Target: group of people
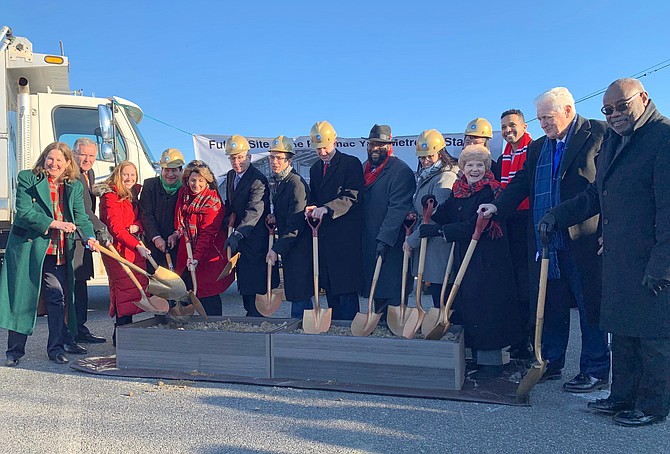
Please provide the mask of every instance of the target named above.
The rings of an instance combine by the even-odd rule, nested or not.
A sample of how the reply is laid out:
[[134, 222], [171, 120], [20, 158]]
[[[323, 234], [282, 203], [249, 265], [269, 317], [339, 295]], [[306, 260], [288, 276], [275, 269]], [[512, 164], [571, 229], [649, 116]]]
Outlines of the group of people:
[[[373, 304], [376, 313], [400, 304], [404, 252], [412, 255], [412, 275], [418, 275], [420, 241], [426, 240], [423, 282], [417, 282], [417, 293], [426, 286], [436, 308], [440, 306], [448, 260], [452, 253], [456, 275], [481, 215], [488, 219], [462, 281], [450, 320], [464, 326], [466, 346], [472, 348], [477, 377], [484, 379], [502, 375], [504, 349], [509, 348], [512, 358], [531, 358], [531, 339], [543, 238], [539, 230], [549, 233], [549, 266], [542, 350], [548, 365], [541, 381], [561, 379], [568, 341], [571, 307], [578, 308], [582, 341], [579, 374], [562, 385], [567, 392], [590, 392], [608, 387], [612, 365], [611, 397], [588, 403], [593, 410], [613, 415], [618, 424], [640, 426], [664, 420], [670, 408], [670, 238], [667, 181], [670, 122], [658, 112], [638, 79], [620, 79], [612, 83], [602, 99], [606, 122], [580, 117], [571, 93], [564, 87], [550, 89], [535, 99], [536, 115], [546, 136], [532, 141], [522, 112], [513, 108], [501, 114], [501, 128], [506, 145], [497, 163], [491, 157], [492, 123], [479, 117], [466, 126], [464, 146], [457, 160], [448, 153], [443, 135], [434, 129], [423, 131], [416, 140], [417, 170], [394, 156], [391, 127], [375, 124], [367, 137], [367, 161], [338, 151], [336, 131], [328, 121], [315, 122], [309, 134], [319, 159], [311, 167], [309, 184], [292, 168], [293, 142], [283, 135], [273, 140], [269, 149], [270, 179], [252, 165], [249, 141], [239, 134], [227, 139], [224, 151], [231, 164], [222, 198], [209, 165], [197, 160], [186, 165], [180, 151], [170, 148], [160, 156], [161, 174], [138, 185], [135, 165], [122, 161], [103, 184], [93, 186], [92, 163], [95, 143], [77, 142], [74, 156], [65, 143], [49, 144], [33, 169], [19, 173], [16, 216], [0, 278], [0, 325], [10, 330], [6, 365], [17, 365], [35, 322], [40, 291], [49, 315], [49, 358], [67, 363], [64, 352], [84, 348], [75, 343], [101, 341], [85, 327], [85, 280], [91, 277], [90, 254], [102, 243], [111, 245], [124, 258], [147, 270], [149, 255], [162, 266], [171, 265], [192, 289], [190, 270], [196, 270], [197, 294], [208, 315], [222, 315], [221, 294], [235, 278], [248, 316], [261, 316], [255, 305], [256, 295], [267, 293], [267, 263], [273, 264], [271, 286], [279, 285], [277, 266], [281, 260], [285, 295], [294, 318], [313, 306], [311, 222], [319, 239], [319, 286], [323, 289], [334, 320], [352, 320], [359, 309], [359, 294], [367, 298], [378, 257], [383, 260]], [[110, 312], [117, 326], [131, 322], [142, 293], [115, 259], [103, 258], [110, 281]], [[219, 281], [228, 257], [240, 252], [234, 273]], [[23, 279], [34, 284], [27, 293], [8, 284]], [[74, 338], [67, 329], [63, 308], [74, 301], [68, 313]], [[100, 218], [93, 213], [96, 196], [100, 198]], [[134, 277], [145, 287], [147, 277], [137, 272]], [[269, 248], [270, 233], [278, 238]]]

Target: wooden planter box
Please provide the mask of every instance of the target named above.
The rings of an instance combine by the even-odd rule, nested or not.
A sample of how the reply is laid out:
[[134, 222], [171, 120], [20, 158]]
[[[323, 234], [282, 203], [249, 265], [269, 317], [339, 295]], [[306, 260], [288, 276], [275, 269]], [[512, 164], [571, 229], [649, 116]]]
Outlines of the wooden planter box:
[[[167, 322], [164, 317], [155, 317], [139, 322], [122, 326], [117, 328], [117, 344], [116, 355], [117, 367], [126, 368], [208, 373], [258, 378], [271, 378], [270, 343], [270, 334], [257, 332], [211, 331], [149, 328]], [[208, 318], [213, 322], [228, 320], [259, 325], [266, 320], [274, 324], [295, 321], [291, 319], [273, 319], [217, 316]], [[203, 322], [202, 317], [194, 316], [191, 322]]]
[[[308, 380], [357, 384], [370, 384], [392, 387], [449, 390], [460, 390], [464, 380], [465, 365], [463, 332], [461, 326], [453, 326], [450, 331], [458, 337], [453, 341], [444, 339], [437, 341], [414, 339], [325, 335], [315, 335], [291, 333], [301, 325], [295, 324], [271, 334], [272, 378]], [[350, 326], [350, 322], [332, 322], [338, 326]]]

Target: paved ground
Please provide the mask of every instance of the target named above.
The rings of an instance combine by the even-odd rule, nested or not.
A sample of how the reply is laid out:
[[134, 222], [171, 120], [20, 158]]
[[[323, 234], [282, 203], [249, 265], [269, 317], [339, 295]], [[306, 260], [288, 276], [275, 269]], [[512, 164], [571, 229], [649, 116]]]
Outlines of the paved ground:
[[[493, 452], [515, 453], [556, 452], [670, 452], [670, 422], [641, 429], [622, 428], [614, 425], [609, 418], [585, 412], [587, 401], [607, 394], [576, 395], [561, 392], [561, 381], [538, 385], [532, 393], [532, 407], [525, 408], [469, 403], [224, 384], [118, 378], [89, 375], [49, 362], [45, 351], [47, 330], [45, 318], [39, 318], [35, 333], [28, 341], [27, 351], [18, 368], [0, 367], [0, 448], [6, 453], [49, 452], [121, 452], [125, 453], [178, 452], [292, 453], [297, 452], [332, 453], [368, 452], [374, 453]], [[91, 289], [93, 300], [89, 326], [95, 333], [111, 337], [112, 323], [106, 313], [107, 287], [97, 285]], [[577, 373], [579, 334], [573, 329], [564, 377], [570, 378]], [[241, 300], [231, 290], [225, 294], [224, 315], [243, 315]], [[113, 355], [111, 343], [90, 346], [90, 356]], [[288, 306], [277, 315], [288, 316]], [[0, 330], [0, 339], [6, 339], [6, 331]], [[577, 323], [573, 313], [573, 328]]]

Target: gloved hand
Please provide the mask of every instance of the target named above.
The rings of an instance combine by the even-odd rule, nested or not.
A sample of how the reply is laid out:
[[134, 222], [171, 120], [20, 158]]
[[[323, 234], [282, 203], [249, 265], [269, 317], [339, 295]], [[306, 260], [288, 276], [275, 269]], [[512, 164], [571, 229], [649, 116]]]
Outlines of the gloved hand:
[[226, 239], [224, 246], [226, 248], [230, 247], [231, 249], [231, 254], [234, 255], [237, 253], [239, 246], [239, 241], [243, 238], [242, 234], [236, 231], [232, 231], [234, 232]]
[[382, 241], [377, 241], [376, 251], [376, 255], [382, 258], [382, 262], [384, 262], [385, 261], [389, 250], [390, 250], [391, 246]]
[[109, 244], [113, 243], [113, 239], [111, 235], [106, 227], [103, 227], [95, 232], [96, 238], [100, 244], [104, 246], [108, 246]]
[[422, 203], [423, 208], [427, 208], [428, 204], [428, 200], [431, 200], [432, 198], [433, 203], [433, 207], [434, 209], [437, 205], [437, 202], [435, 196], [432, 194], [427, 194], [429, 195], [424, 195], [421, 200], [421, 205]]
[[546, 213], [538, 222], [538, 231], [542, 240], [543, 236], [547, 242], [551, 237], [557, 230], [557, 223], [556, 219], [554, 215], [550, 213]]
[[438, 236], [442, 235], [442, 231], [440, 226], [435, 224], [421, 224], [419, 228], [419, 236], [422, 238], [426, 238]]
[[663, 279], [654, 277], [650, 275], [647, 274], [643, 277], [642, 284], [656, 296], [664, 290], [670, 286], [670, 281]]

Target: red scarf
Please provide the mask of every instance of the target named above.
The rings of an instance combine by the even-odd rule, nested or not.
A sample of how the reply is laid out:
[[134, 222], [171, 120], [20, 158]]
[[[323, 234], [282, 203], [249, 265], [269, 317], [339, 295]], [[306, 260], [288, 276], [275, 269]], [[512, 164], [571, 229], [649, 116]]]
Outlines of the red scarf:
[[[501, 184], [503, 189], [509, 184], [519, 170], [521, 170], [526, 159], [528, 145], [530, 144], [532, 140], [530, 135], [526, 132], [522, 137], [516, 150], [512, 151], [512, 146], [509, 142], [506, 145], [502, 155], [501, 172]], [[529, 210], [529, 201], [526, 197], [518, 207], [517, 210]]]
[[222, 203], [218, 191], [212, 189], [208, 187], [198, 194], [193, 194], [188, 186], [184, 186], [180, 189], [179, 198], [179, 205], [176, 214], [176, 219], [178, 227], [182, 234], [187, 235], [194, 247], [197, 240], [198, 230], [197, 216], [211, 210], [220, 210]]
[[365, 180], [364, 187], [368, 187], [374, 183], [381, 173], [383, 169], [387, 164], [389, 162], [389, 158], [393, 155], [393, 150], [392, 146], [389, 146], [388, 154], [386, 159], [372, 171], [371, 165], [369, 159], [366, 163], [364, 169], [364, 176]]
[[[62, 181], [56, 181], [49, 177], [48, 178], [52, 207], [54, 215], [54, 220], [63, 222], [64, 218], [63, 214], [65, 210], [64, 195], [64, 185]], [[51, 229], [50, 236], [51, 240], [47, 250], [47, 255], [56, 255], [56, 265], [62, 265], [66, 262], [65, 257], [65, 235], [63, 231], [59, 229]]]
[[[466, 199], [488, 186], [491, 190], [496, 198], [502, 190], [501, 183], [498, 182], [491, 171], [487, 171], [484, 175], [482, 179], [473, 184], [469, 184], [465, 175], [462, 175], [454, 184], [452, 190], [454, 198]], [[503, 234], [499, 221], [492, 219], [484, 231], [488, 232], [488, 236], [493, 239], [502, 238]]]

